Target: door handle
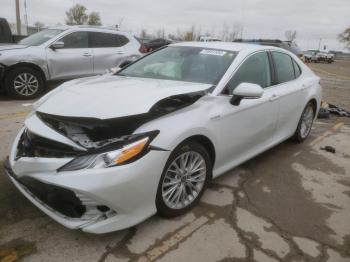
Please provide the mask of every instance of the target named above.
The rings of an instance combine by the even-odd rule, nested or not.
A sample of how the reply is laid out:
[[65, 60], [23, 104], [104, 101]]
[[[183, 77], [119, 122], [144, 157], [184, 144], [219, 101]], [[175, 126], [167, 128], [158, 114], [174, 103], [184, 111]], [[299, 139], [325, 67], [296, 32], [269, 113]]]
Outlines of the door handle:
[[123, 54], [125, 53], [121, 51], [117, 51], [116, 54]]
[[304, 90], [308, 88], [310, 86], [306, 84], [303, 84], [301, 89]]
[[276, 100], [280, 97], [278, 95], [274, 94], [269, 98], [270, 103], [271, 102]]
[[91, 57], [92, 56], [91, 53], [83, 53], [83, 56], [86, 57]]

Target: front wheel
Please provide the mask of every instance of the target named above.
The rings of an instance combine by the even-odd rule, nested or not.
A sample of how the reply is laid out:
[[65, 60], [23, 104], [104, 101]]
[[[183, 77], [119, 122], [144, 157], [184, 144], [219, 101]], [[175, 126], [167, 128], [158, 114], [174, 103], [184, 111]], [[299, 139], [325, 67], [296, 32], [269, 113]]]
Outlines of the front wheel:
[[5, 79], [5, 86], [9, 95], [14, 98], [19, 99], [32, 99], [36, 97], [41, 94], [44, 89], [44, 81], [41, 73], [36, 70], [29, 67], [19, 67], [15, 68], [8, 73]]
[[298, 124], [298, 126], [292, 138], [295, 142], [301, 143], [302, 142], [307, 138], [310, 133], [313, 123], [315, 116], [315, 110], [312, 102], [309, 102], [304, 109]]
[[197, 204], [201, 197], [211, 176], [212, 170], [212, 166], [209, 155], [205, 148], [200, 144], [193, 142], [188, 142], [182, 144], [176, 148], [170, 156], [166, 164], [159, 183], [156, 198], [156, 203], [158, 214], [165, 217], [172, 217], [184, 214], [191, 209]]

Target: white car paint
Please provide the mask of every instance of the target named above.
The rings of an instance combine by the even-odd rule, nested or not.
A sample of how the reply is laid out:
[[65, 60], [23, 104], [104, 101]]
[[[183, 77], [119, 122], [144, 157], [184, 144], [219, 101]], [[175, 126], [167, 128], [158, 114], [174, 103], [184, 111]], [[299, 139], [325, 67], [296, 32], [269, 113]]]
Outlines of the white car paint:
[[[293, 54], [279, 48], [246, 44], [216, 42], [179, 43], [171, 46], [188, 46], [229, 50], [239, 52], [224, 75], [212, 91], [206, 94], [193, 104], [145, 123], [135, 130], [134, 135], [159, 129], [159, 135], [151, 142], [151, 146], [163, 149], [150, 151], [140, 159], [128, 164], [109, 168], [87, 169], [57, 172], [57, 168], [68, 162], [73, 158], [34, 158], [26, 157], [16, 158], [17, 147], [23, 128], [14, 142], [9, 159], [10, 166], [17, 178], [28, 176], [45, 183], [73, 190], [75, 194], [109, 207], [116, 212], [100, 215], [95, 212], [93, 217], [82, 219], [72, 219], [63, 215], [42, 203], [13, 178], [11, 178], [17, 188], [31, 201], [43, 211], [58, 222], [69, 228], [78, 228], [90, 233], [103, 233], [130, 227], [142, 221], [156, 213], [155, 199], [161, 174], [172, 150], [184, 140], [195, 135], [206, 136], [215, 147], [215, 162], [212, 175], [216, 177], [292, 136], [296, 129], [304, 107], [313, 98], [316, 102], [318, 112], [321, 99], [321, 91], [318, 77]], [[35, 106], [35, 111], [54, 115], [84, 117], [102, 119], [146, 113], [156, 102], [168, 96], [206, 90], [211, 85], [165, 80], [159, 80], [116, 76], [108, 74], [103, 76], [74, 80], [63, 85], [39, 100]], [[292, 57], [300, 66], [302, 73], [297, 79], [265, 89], [261, 97], [256, 99], [243, 99], [238, 107], [229, 103], [232, 96], [222, 94], [223, 89], [239, 67], [251, 54], [270, 50], [286, 53]], [[61, 143], [81, 149], [79, 145], [41, 122], [33, 112], [26, 121], [25, 128], [36, 134]]]

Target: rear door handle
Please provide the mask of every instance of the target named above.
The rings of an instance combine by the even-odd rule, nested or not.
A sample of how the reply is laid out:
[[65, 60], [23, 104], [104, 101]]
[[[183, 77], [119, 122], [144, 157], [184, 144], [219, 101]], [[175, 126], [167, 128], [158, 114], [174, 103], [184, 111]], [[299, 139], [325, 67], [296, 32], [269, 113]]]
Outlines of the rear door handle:
[[123, 54], [125, 53], [121, 51], [117, 51], [116, 54]]
[[303, 84], [301, 89], [304, 90], [306, 89], [311, 85]]
[[90, 53], [86, 53], [88, 52], [82, 54], [84, 55], [82, 56], [87, 57], [91, 57], [93, 55]]
[[278, 95], [274, 94], [269, 98], [269, 102], [270, 100], [271, 102], [276, 100], [280, 97]]

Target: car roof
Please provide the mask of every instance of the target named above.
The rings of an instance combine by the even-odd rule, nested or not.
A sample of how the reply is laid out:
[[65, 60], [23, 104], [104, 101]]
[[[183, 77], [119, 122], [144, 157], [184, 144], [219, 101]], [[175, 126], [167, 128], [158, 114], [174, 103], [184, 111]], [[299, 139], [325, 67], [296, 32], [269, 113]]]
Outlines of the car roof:
[[209, 48], [218, 49], [237, 52], [244, 50], [248, 50], [252, 51], [257, 50], [255, 51], [262, 50], [272, 49], [281, 50], [285, 50], [283, 49], [271, 46], [263, 46], [258, 44], [246, 43], [226, 42], [179, 42], [181, 43], [176, 43], [169, 45], [172, 46], [188, 46], [205, 48]]
[[122, 31], [117, 30], [116, 28], [110, 27], [99, 26], [81, 25], [71, 25], [73, 26], [65, 25], [58, 25], [60, 26], [55, 26], [49, 27], [46, 29], [51, 29], [68, 30], [85, 29], [95, 31], [108, 32], [112, 32], [121, 34], [126, 35], [131, 35], [130, 33]]

